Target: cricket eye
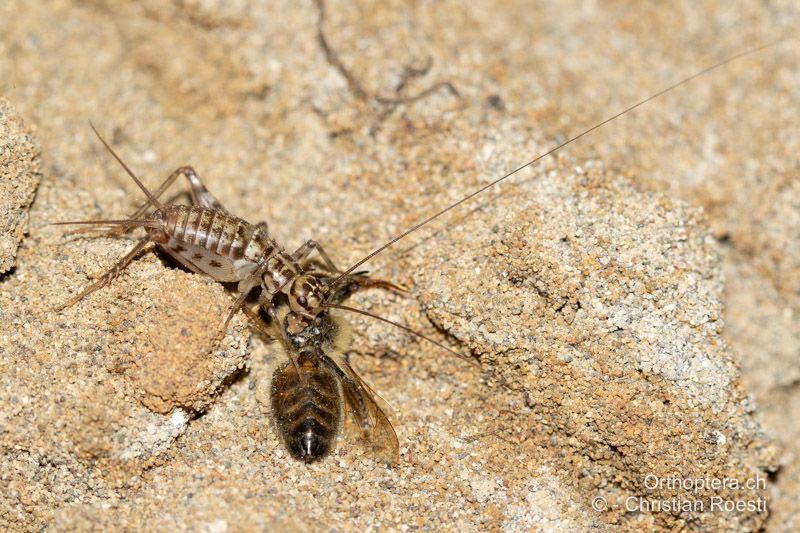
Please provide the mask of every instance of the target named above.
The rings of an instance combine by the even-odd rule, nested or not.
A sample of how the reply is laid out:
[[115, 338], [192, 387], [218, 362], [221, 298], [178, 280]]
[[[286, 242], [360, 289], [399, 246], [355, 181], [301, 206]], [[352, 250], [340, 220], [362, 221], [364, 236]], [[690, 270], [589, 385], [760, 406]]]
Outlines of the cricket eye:
[[308, 305], [307, 304], [307, 300], [305, 296], [301, 295], [297, 297], [297, 301], [299, 305], [304, 306]]

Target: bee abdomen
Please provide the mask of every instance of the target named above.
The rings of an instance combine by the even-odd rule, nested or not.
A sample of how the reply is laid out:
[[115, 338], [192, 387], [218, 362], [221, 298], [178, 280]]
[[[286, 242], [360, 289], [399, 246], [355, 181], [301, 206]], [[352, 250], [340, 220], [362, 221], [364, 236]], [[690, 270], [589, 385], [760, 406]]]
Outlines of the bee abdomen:
[[317, 365], [311, 359], [300, 360], [300, 374], [291, 362], [275, 372], [272, 379], [271, 396], [273, 411], [281, 437], [291, 455], [300, 461], [311, 462], [323, 458], [333, 447], [342, 417], [340, 395], [336, 380], [328, 372]]

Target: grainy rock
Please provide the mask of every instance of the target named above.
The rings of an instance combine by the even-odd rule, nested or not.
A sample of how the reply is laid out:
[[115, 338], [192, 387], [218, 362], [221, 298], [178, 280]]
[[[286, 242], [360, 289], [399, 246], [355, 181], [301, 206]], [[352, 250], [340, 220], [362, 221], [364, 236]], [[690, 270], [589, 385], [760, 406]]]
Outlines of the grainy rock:
[[[96, 275], [131, 244], [115, 241], [103, 248], [105, 264], [90, 254], [103, 239], [72, 237], [59, 246], [48, 248], [59, 256], [61, 264], [29, 264], [25, 271], [26, 282], [33, 291], [21, 289], [16, 277], [5, 284], [0, 299], [2, 374], [0, 381], [0, 446], [4, 452], [4, 469], [14, 490], [1, 496], [9, 524], [51, 523], [56, 501], [91, 502], [113, 498], [135, 485], [142, 472], [156, 463], [186, 429], [194, 412], [207, 406], [222, 383], [243, 366], [247, 338], [241, 336], [241, 322], [231, 330], [239, 334], [215, 341], [210, 338], [222, 322], [228, 299], [220, 287], [180, 272], [165, 269], [152, 255], [146, 255], [110, 285], [61, 313], [51, 310], [69, 295], [62, 289], [46, 308], [32, 312], [27, 303], [41, 299], [37, 291], [47, 294], [69, 277], [76, 291], [88, 283], [84, 275], [75, 276], [85, 261]], [[56, 274], [59, 265], [70, 272], [70, 276]], [[42, 470], [31, 475], [31, 464], [39, 464]]]
[[[456, 229], [426, 243], [424, 255], [433, 264], [414, 278], [424, 307], [437, 324], [478, 353], [493, 375], [491, 380], [522, 394], [535, 413], [523, 426], [530, 426], [531, 438], [553, 441], [552, 460], [569, 457], [562, 467], [582, 479], [582, 487], [619, 505], [613, 520], [631, 529], [642, 525], [642, 518], [625, 511], [630, 497], [689, 501], [697, 497], [743, 498], [736, 490], [700, 492], [671, 487], [648, 491], [647, 477], [697, 479], [710, 473], [745, 483], [748, 478], [766, 479], [774, 461], [774, 451], [748, 412], [735, 361], [721, 337], [723, 287], [718, 254], [698, 212], [680, 202], [641, 193], [612, 179], [601, 171], [591, 169], [570, 175], [549, 174], [501, 198]], [[766, 515], [756, 511], [721, 513], [707, 509], [702, 513], [654, 514], [654, 525], [670, 528], [687, 519], [707, 530], [758, 529]], [[746, 495], [766, 502], [766, 486]]]
[[[66, 235], [49, 221], [125, 216], [143, 199], [85, 125], [91, 119], [151, 187], [178, 165], [191, 164], [230, 211], [251, 221], [268, 220], [274, 236], [292, 249], [313, 236], [345, 267], [429, 213], [639, 98], [736, 51], [797, 26], [796, 1], [684, 3], [589, 3], [576, 10], [560, 2], [376, 3], [328, 0], [323, 29], [338, 64], [320, 43], [314, 2], [31, 2], [0, 1], [0, 88], [38, 131], [46, 174], [31, 212], [31, 230], [0, 290], [0, 481], [0, 527], [11, 530], [229, 530], [605, 530], [634, 529], [779, 530], [797, 523], [797, 434], [778, 420], [800, 414], [791, 336], [770, 328], [797, 329], [798, 315], [753, 299], [759, 288], [772, 287], [776, 299], [797, 310], [795, 220], [799, 41], [794, 40], [729, 65], [640, 109], [518, 176], [532, 185], [491, 191], [471, 205], [487, 204], [482, 213], [459, 210], [366, 265], [379, 275], [414, 287], [409, 298], [370, 290], [355, 302], [446, 341], [444, 327], [459, 350], [474, 349], [484, 364], [480, 371], [381, 323], [353, 316], [355, 365], [390, 404], [401, 445], [401, 463], [390, 471], [343, 438], [329, 459], [309, 467], [289, 459], [269, 423], [269, 368], [281, 353], [249, 335], [238, 316], [224, 339], [211, 340], [230, 300], [222, 287], [177, 269], [155, 252], [145, 251], [115, 282], [61, 314], [50, 311], [111, 265], [133, 243], [90, 235]], [[622, 512], [625, 495], [640, 495], [644, 474], [762, 475], [776, 462], [755, 420], [759, 416], [786, 448], [768, 485], [771, 513]], [[739, 335], [725, 330], [719, 260], [705, 230], [706, 223], [736, 251], [731, 260], [758, 279], [727, 314]], [[763, 412], [745, 394], [734, 357], [720, 333], [736, 347]], [[755, 359], [749, 335], [769, 342], [784, 339]], [[610, 510], [591, 508], [597, 495], [608, 498]], [[463, 216], [471, 231], [452, 232]]]
[[13, 267], [18, 245], [26, 231], [27, 211], [34, 197], [35, 191], [41, 179], [40, 158], [39, 148], [22, 119], [5, 98], [0, 97], [0, 276]]

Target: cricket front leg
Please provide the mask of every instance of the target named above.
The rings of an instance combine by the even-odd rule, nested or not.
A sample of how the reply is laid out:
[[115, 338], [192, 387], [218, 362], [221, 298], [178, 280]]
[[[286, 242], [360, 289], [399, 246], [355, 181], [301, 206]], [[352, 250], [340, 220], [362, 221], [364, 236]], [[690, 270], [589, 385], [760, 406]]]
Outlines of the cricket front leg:
[[233, 304], [230, 308], [225, 320], [222, 325], [222, 329], [223, 333], [227, 330], [227, 326], [232, 318], [239, 310], [243, 308], [249, 295], [253, 288], [246, 290], [242, 291], [236, 299]]
[[[312, 239], [308, 240], [295, 251], [291, 256], [299, 263], [305, 261], [313, 251], [316, 251], [323, 261], [326, 270], [325, 274], [336, 276], [342, 272], [333, 262], [328, 254], [319, 242]], [[408, 292], [405, 288], [386, 280], [376, 279], [366, 276], [366, 272], [349, 275], [350, 280], [342, 285], [353, 283], [358, 286], [357, 290], [372, 288], [380, 288], [402, 293]]]
[[296, 352], [291, 343], [285, 326], [280, 319], [277, 313], [275, 306], [270, 303], [263, 307], [279, 332], [281, 341], [288, 355], [299, 375], [302, 376], [297, 359]]
[[227, 326], [235, 314], [240, 310], [245, 309], [246, 300], [254, 287], [252, 284], [240, 284], [240, 293], [229, 309], [225, 319], [221, 325], [215, 337], [220, 339], [224, 337], [227, 332]]
[[[405, 294], [409, 291], [404, 287], [387, 280], [371, 278], [367, 276], [367, 272], [358, 272], [349, 275], [339, 284], [331, 299], [333, 303], [341, 304], [356, 292], [372, 288], [377, 288], [387, 290], [401, 294]], [[332, 278], [327, 278], [328, 281], [332, 281]]]
[[251, 326], [255, 328], [258, 332], [262, 334], [264, 340], [271, 343], [275, 338], [271, 331], [266, 327], [264, 320], [260, 317], [258, 313], [254, 311], [245, 305], [241, 309], [250, 320]]
[[[333, 262], [328, 254], [319, 242], [312, 239], [307, 241], [296, 250], [291, 256], [299, 263], [304, 262], [314, 250], [322, 258], [326, 272], [323, 274], [336, 276], [342, 272]], [[351, 293], [360, 290], [370, 288], [380, 288], [397, 292], [404, 293], [408, 291], [403, 287], [387, 280], [377, 279], [368, 277], [366, 272], [361, 272], [346, 276], [347, 280], [340, 285], [355, 285], [355, 290], [351, 290]]]

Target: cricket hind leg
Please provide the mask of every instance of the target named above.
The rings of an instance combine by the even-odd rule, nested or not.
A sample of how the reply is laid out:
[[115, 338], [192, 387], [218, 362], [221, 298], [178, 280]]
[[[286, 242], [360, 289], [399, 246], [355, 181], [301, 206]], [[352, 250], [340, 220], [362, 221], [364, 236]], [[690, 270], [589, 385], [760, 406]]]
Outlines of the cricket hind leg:
[[121, 271], [130, 264], [133, 260], [145, 247], [151, 241], [148, 239], [143, 239], [138, 242], [136, 246], [132, 249], [116, 263], [104, 274], [93, 283], [87, 287], [77, 295], [55, 309], [55, 311], [60, 311], [73, 305], [90, 294], [109, 284], [114, 278], [118, 276]]
[[[192, 204], [217, 210], [228, 214], [228, 212], [221, 203], [208, 189], [204, 184], [192, 166], [183, 166], [176, 169], [167, 177], [153, 194], [154, 198], [160, 198], [164, 193], [175, 181], [180, 176], [184, 176], [190, 184], [190, 195], [192, 200]], [[144, 215], [152, 206], [152, 202], [148, 199], [135, 213], [131, 215], [131, 218], [138, 218]]]

